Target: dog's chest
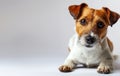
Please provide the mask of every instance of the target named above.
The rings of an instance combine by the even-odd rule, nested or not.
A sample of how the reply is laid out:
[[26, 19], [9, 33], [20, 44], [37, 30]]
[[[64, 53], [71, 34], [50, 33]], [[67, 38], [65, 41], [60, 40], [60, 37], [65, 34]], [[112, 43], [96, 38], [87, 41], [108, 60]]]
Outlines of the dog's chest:
[[102, 51], [100, 46], [98, 45], [97, 45], [92, 48], [90, 48], [78, 46], [73, 47], [73, 49], [70, 54], [71, 54], [71, 58], [72, 56], [76, 61], [80, 63], [91, 64], [98, 64], [99, 63], [101, 59], [100, 56]]

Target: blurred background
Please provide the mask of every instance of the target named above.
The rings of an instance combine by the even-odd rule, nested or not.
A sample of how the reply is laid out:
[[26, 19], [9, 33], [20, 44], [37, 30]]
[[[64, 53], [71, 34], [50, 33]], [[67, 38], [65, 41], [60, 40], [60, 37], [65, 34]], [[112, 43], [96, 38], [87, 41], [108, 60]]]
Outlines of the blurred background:
[[[37, 72], [41, 71], [41, 67], [46, 66], [52, 66], [56, 65], [55, 68], [56, 68], [61, 64], [63, 63], [68, 54], [67, 47], [69, 39], [74, 33], [74, 26], [75, 26], [73, 18], [71, 16], [68, 11], [68, 6], [71, 5], [76, 4], [80, 4], [83, 2], [87, 3], [90, 7], [94, 8], [99, 9], [104, 6], [110, 8], [111, 10], [116, 12], [120, 14], [120, 8], [119, 10], [120, 4], [120, 0], [114, 0], [116, 1], [108, 0], [0, 0], [0, 73], [1, 75], [5, 75], [7, 76], [7, 74], [12, 75], [19, 75], [16, 73], [22, 73], [18, 71], [22, 71], [23, 75], [24, 75], [23, 70], [24, 68], [20, 69], [20, 68], [24, 66], [25, 67], [26, 65], [27, 74], [32, 71], [32, 72], [31, 76], [32, 76], [33, 72]], [[109, 27], [108, 32], [108, 37], [113, 41], [114, 45], [114, 54], [116, 54], [120, 55], [120, 43], [119, 41], [120, 37], [119, 32], [120, 34], [120, 19], [113, 27]], [[34, 71], [33, 70], [29, 70], [32, 65], [32, 69], [34, 68]], [[18, 68], [19, 66], [19, 69], [16, 69], [16, 67]], [[8, 70], [7, 66], [8, 67], [10, 68]], [[35, 70], [36, 68], [39, 70]], [[18, 72], [15, 71], [17, 70]]]

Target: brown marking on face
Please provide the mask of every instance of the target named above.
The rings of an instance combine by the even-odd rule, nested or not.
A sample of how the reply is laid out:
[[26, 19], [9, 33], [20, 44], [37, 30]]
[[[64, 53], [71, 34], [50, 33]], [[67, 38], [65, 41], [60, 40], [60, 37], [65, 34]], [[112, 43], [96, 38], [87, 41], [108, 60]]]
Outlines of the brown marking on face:
[[[110, 23], [108, 19], [107, 14], [104, 10], [100, 9], [102, 10], [95, 10], [94, 14], [94, 18], [92, 23], [93, 23], [94, 28], [91, 30], [96, 34], [97, 34], [100, 39], [104, 38], [106, 35], [108, 26]], [[98, 25], [99, 22], [102, 22], [104, 26], [103, 28], [99, 28]]]
[[[106, 36], [107, 30], [108, 25], [112, 25], [111, 26], [117, 22], [117, 21], [120, 17], [120, 15], [117, 13], [112, 11], [105, 7], [101, 8], [103, 9], [98, 10], [90, 8], [89, 8], [87, 4], [83, 3], [79, 5], [73, 5], [69, 6], [69, 11], [73, 18], [75, 19], [76, 23], [76, 31], [79, 36], [82, 36], [84, 34], [89, 34], [91, 31], [98, 35], [99, 38], [101, 39]], [[102, 22], [104, 25], [104, 27], [102, 28], [98, 28], [97, 26], [98, 22]], [[82, 21], [84, 22], [85, 21], [87, 22], [83, 25], [80, 23], [82, 19], [84, 19], [86, 19]]]
[[[84, 34], [88, 34], [90, 32], [91, 28], [92, 27], [91, 22], [93, 18], [92, 16], [94, 16], [92, 14], [94, 10], [93, 9], [89, 9], [87, 6], [85, 9], [84, 7], [82, 14], [78, 20], [76, 20], [76, 31], [80, 37], [81, 36]], [[79, 22], [83, 19], [87, 20], [86, 21], [85, 25], [83, 25]]]
[[[98, 36], [101, 40], [104, 36], [105, 37], [107, 30], [108, 24], [109, 26], [109, 21], [107, 17], [107, 14], [104, 10], [100, 9], [102, 10], [97, 10], [87, 7], [86, 8], [85, 7], [82, 13], [82, 14], [78, 20], [76, 20], [76, 31], [80, 37], [81, 36], [84, 34], [90, 34], [88, 33], [93, 32], [98, 35]], [[98, 25], [97, 27], [98, 22], [102, 22], [104, 26], [103, 28], [98, 28]], [[86, 23], [87, 24], [83, 25], [79, 22], [83, 19], [87, 20], [86, 21]]]

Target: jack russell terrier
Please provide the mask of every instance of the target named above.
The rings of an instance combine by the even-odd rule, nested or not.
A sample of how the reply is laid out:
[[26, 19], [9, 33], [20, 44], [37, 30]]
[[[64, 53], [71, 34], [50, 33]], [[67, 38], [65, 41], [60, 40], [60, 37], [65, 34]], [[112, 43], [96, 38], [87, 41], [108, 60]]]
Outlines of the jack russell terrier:
[[70, 52], [63, 65], [59, 67], [59, 70], [62, 72], [70, 72], [74, 69], [77, 64], [81, 64], [86, 66], [87, 67], [97, 67], [97, 72], [107, 74], [112, 72], [113, 68], [113, 58], [114, 60], [112, 53], [113, 49], [113, 45], [112, 43], [106, 35], [107, 34], [107, 30], [108, 26], [111, 26], [117, 22], [120, 17], [120, 15], [117, 13], [112, 11], [106, 7], [102, 7], [102, 9], [96, 10], [98, 9], [89, 8], [87, 4], [83, 3], [79, 5], [72, 5], [68, 8], [70, 13], [74, 19], [76, 24], [76, 32], [74, 36], [72, 37], [71, 38], [69, 42], [69, 50]]

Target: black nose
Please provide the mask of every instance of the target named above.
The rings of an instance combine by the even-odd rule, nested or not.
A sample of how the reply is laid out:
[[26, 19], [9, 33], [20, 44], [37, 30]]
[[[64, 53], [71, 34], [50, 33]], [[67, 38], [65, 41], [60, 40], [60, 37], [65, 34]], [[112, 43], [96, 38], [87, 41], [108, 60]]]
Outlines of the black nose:
[[96, 38], [92, 36], [88, 35], [90, 36], [86, 36], [86, 42], [89, 44], [93, 44], [96, 40]]

